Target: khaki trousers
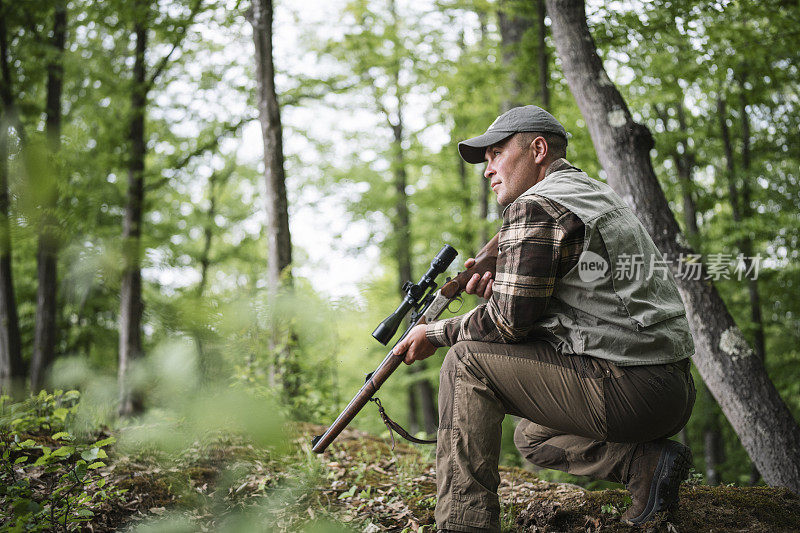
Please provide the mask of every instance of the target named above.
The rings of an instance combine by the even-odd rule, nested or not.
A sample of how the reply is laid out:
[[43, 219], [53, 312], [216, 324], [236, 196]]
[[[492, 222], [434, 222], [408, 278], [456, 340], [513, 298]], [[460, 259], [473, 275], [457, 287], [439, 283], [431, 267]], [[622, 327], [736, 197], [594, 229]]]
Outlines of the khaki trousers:
[[465, 532], [499, 531], [500, 507], [497, 492], [499, 481], [498, 465], [501, 440], [501, 423], [506, 413], [523, 417], [515, 433], [514, 441], [524, 457], [536, 465], [624, 483], [637, 444], [675, 435], [689, 419], [695, 396], [688, 359], [675, 363], [645, 366], [618, 366], [608, 361], [586, 356], [561, 355], [546, 341], [510, 345], [467, 341], [452, 345], [445, 358], [440, 373], [439, 406], [440, 423], [436, 457], [438, 501], [435, 512], [437, 528]]

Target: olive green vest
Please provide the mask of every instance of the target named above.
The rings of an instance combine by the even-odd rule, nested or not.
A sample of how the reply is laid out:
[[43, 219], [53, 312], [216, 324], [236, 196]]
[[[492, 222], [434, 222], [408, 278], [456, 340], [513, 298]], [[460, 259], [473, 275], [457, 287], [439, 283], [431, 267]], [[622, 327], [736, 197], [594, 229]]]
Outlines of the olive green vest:
[[695, 351], [684, 308], [672, 274], [650, 236], [633, 212], [609, 186], [574, 168], [554, 171], [514, 201], [526, 201], [527, 196], [534, 194], [553, 200], [573, 212], [585, 225], [584, 249], [578, 264], [557, 283], [545, 314], [537, 323], [535, 334], [551, 341], [562, 353], [583, 354], [608, 360], [620, 365], [641, 365], [673, 362], [691, 356]]

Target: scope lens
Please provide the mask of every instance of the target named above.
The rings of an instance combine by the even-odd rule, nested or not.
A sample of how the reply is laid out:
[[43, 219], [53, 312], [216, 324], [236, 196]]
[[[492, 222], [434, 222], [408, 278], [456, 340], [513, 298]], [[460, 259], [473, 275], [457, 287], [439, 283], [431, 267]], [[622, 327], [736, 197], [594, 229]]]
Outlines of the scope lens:
[[451, 245], [445, 245], [438, 253], [431, 263], [431, 267], [438, 273], [441, 273], [446, 270], [458, 254], [458, 252]]

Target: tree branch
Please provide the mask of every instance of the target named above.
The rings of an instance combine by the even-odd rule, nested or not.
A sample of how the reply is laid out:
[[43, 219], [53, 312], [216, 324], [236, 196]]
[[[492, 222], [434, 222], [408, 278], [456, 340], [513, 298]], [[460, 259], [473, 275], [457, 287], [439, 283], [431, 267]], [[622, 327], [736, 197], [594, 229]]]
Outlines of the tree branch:
[[[234, 123], [229, 123], [224, 125], [221, 132], [205, 142], [200, 144], [193, 150], [177, 161], [175, 164], [168, 167], [173, 170], [178, 170], [184, 167], [190, 163], [192, 159], [204, 153], [217, 147], [221, 139], [228, 134], [236, 132], [246, 123], [256, 119], [256, 117], [245, 117]], [[161, 179], [146, 186], [145, 191], [148, 192], [155, 190], [167, 184], [171, 178], [161, 178]]]
[[167, 66], [171, 57], [183, 41], [189, 27], [199, 12], [202, 4], [202, 0], [196, 0], [192, 5], [191, 10], [184, 24], [176, 31], [176, 35], [171, 48], [167, 54], [158, 62], [146, 84], [147, 90], [150, 90], [154, 85], [157, 79], [163, 72]]

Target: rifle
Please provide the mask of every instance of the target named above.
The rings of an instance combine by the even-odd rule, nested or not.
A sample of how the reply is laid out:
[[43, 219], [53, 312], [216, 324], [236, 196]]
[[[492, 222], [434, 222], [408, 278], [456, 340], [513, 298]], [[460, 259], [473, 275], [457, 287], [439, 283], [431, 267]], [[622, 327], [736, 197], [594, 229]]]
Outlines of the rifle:
[[[476, 272], [482, 276], [486, 271], [495, 272], [498, 252], [498, 237], [497, 235], [480, 250], [473, 266], [450, 279], [437, 291], [434, 279], [448, 267], [458, 253], [450, 245], [445, 245], [431, 263], [431, 267], [418, 284], [404, 283], [403, 290], [406, 294], [400, 306], [376, 328], [372, 335], [385, 346], [390, 341], [408, 311], [413, 310], [409, 326], [397, 342], [401, 340], [418, 324], [430, 322], [439, 317], [452, 301], [457, 299], [465, 288], [467, 283]], [[329, 428], [321, 435], [315, 436], [312, 441], [312, 450], [316, 453], [323, 453], [369, 401], [374, 401], [378, 406], [381, 416], [391, 431], [393, 429], [408, 439], [410, 435], [386, 415], [379, 400], [373, 397], [388, 378], [403, 362], [404, 355], [395, 355], [391, 350], [377, 368], [366, 376], [365, 383]], [[413, 442], [431, 443], [436, 441], [423, 441], [410, 437]]]

